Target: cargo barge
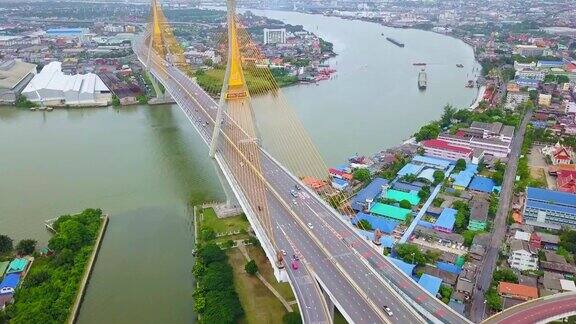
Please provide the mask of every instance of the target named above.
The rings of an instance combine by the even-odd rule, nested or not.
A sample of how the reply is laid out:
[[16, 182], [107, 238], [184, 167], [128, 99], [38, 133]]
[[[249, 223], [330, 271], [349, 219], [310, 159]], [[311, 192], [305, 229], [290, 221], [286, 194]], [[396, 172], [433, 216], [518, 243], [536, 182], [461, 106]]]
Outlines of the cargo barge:
[[386, 41], [387, 40], [392, 43], [400, 47], [404, 47], [405, 45], [394, 39], [389, 37], [386, 37]]

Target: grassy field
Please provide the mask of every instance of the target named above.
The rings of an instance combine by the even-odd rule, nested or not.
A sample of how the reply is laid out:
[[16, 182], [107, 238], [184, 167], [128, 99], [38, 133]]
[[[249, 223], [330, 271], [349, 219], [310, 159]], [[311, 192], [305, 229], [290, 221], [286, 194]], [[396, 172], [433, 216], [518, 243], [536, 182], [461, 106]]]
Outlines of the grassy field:
[[544, 168], [538, 167], [529, 167], [530, 173], [530, 177], [533, 179], [541, 181], [543, 184], [547, 184], [547, 179], [546, 177]]
[[[225, 71], [224, 68], [215, 68], [197, 73], [196, 74], [197, 82], [202, 88], [211, 94], [219, 94], [221, 90]], [[244, 69], [244, 75], [246, 80], [246, 84], [250, 93], [253, 94], [265, 92], [275, 88], [270, 80], [269, 80], [257, 75], [255, 69]], [[276, 80], [277, 85], [281, 87], [293, 84], [297, 82], [297, 78], [290, 76], [285, 76], [283, 77], [277, 77]]]
[[252, 246], [247, 248], [248, 249], [248, 253], [252, 259], [254, 259], [258, 265], [260, 274], [276, 289], [285, 300], [289, 302], [295, 300], [295, 297], [292, 290], [291, 286], [287, 283], [281, 283], [276, 280], [274, 276], [272, 266], [270, 263], [261, 247], [256, 247]]
[[202, 227], [203, 226], [209, 227], [213, 229], [218, 233], [222, 232], [237, 231], [235, 230], [242, 231], [242, 230], [247, 231], [250, 227], [249, 223], [244, 214], [236, 216], [219, 219], [212, 208], [206, 208], [203, 211]]
[[[244, 267], [246, 260], [240, 250], [235, 248], [228, 251], [229, 261], [233, 268], [234, 276], [234, 283], [235, 289], [238, 294], [245, 313], [241, 323], [253, 324], [266, 323], [278, 323], [282, 322], [282, 318], [287, 311], [282, 304], [256, 276], [249, 275], [245, 272]], [[259, 268], [262, 266], [259, 263]]]

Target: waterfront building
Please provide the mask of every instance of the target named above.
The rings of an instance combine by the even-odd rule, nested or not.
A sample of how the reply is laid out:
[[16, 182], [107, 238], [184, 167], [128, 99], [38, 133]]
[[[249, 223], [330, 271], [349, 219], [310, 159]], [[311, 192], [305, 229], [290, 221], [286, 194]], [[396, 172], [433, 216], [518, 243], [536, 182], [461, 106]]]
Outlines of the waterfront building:
[[508, 262], [511, 268], [521, 270], [519, 271], [532, 270], [538, 270], [538, 257], [536, 253], [531, 249], [529, 244], [527, 241], [515, 239], [512, 239], [510, 243], [510, 252]]
[[498, 138], [505, 142], [511, 142], [513, 135], [514, 131], [514, 127], [503, 124], [499, 122], [491, 123], [487, 123], [474, 121], [470, 126], [470, 130], [475, 130], [481, 132], [483, 138]]
[[22, 91], [30, 81], [36, 74], [36, 65], [16, 60], [10, 60], [0, 63], [0, 105], [5, 104], [13, 104]]
[[526, 224], [545, 228], [558, 230], [562, 227], [576, 228], [576, 194], [564, 192], [554, 191], [546, 189], [528, 187], [526, 191], [526, 202], [524, 207], [523, 216]]
[[425, 151], [424, 155], [455, 161], [463, 158], [466, 162], [470, 162], [472, 157], [473, 150], [468, 148], [452, 145], [446, 141], [435, 139], [425, 140], [420, 143]]
[[22, 92], [30, 101], [38, 103], [42, 105], [51, 106], [106, 106], [111, 102], [112, 96], [109, 89], [97, 75], [92, 73], [84, 74], [67, 75], [62, 72], [61, 67], [61, 62], [51, 62], [43, 68], [41, 72], [34, 76]]
[[486, 229], [488, 212], [489, 204], [485, 199], [473, 199], [471, 203], [469, 223], [467, 227], [468, 230], [477, 231], [482, 231]]
[[465, 136], [462, 134], [458, 134], [454, 135], [445, 133], [439, 135], [438, 139], [445, 141], [453, 145], [458, 146], [464, 147], [476, 150], [476, 149], [484, 151], [484, 153], [490, 154], [497, 157], [505, 157], [509, 154], [510, 150], [510, 142], [506, 142], [499, 139], [477, 137], [471, 136], [473, 137]]
[[277, 29], [272, 29], [264, 28], [264, 43], [265, 45], [270, 44], [282, 44], [286, 43], [286, 30], [285, 28]]

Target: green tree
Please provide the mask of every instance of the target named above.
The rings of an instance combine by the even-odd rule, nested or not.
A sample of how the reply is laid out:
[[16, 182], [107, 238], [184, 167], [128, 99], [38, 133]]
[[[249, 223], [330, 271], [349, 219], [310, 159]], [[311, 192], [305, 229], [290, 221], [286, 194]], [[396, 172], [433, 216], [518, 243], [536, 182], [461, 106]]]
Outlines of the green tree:
[[560, 233], [560, 241], [559, 245], [571, 253], [576, 254], [576, 231], [572, 230], [566, 230], [568, 229], [564, 230]]
[[463, 159], [458, 159], [455, 164], [454, 170], [452, 171], [456, 172], [464, 170], [466, 167], [466, 161]]
[[115, 95], [113, 95], [112, 98], [112, 105], [115, 107], [119, 107], [121, 103], [120, 104], [120, 99]]
[[244, 268], [247, 273], [251, 275], [255, 275], [258, 271], [258, 266], [254, 260], [251, 260], [246, 263]]
[[440, 293], [442, 301], [446, 304], [448, 304], [453, 291], [454, 290], [450, 287], [445, 285], [441, 285], [439, 293]]
[[37, 243], [37, 241], [32, 239], [24, 239], [20, 241], [19, 241], [17, 245], [16, 246], [16, 252], [20, 255], [30, 255], [35, 251]]
[[407, 209], [411, 209], [412, 207], [412, 205], [408, 200], [404, 199], [399, 202], [399, 207]]
[[201, 240], [207, 242], [212, 240], [216, 238], [216, 234], [214, 230], [210, 227], [205, 227], [201, 229], [200, 236]]
[[395, 247], [396, 254], [404, 261], [410, 263], [414, 263], [424, 267], [427, 261], [426, 255], [422, 253], [418, 246], [414, 244], [406, 243], [402, 243], [400, 244], [396, 244]]
[[418, 142], [429, 139], [437, 138], [441, 131], [441, 128], [437, 121], [432, 123], [424, 126], [423, 125], [420, 129], [415, 135], [415, 138]]
[[452, 106], [448, 104], [444, 106], [444, 111], [440, 121], [441, 125], [441, 127], [448, 127], [451, 123], [451, 121], [455, 114], [457, 110], [457, 109]]
[[486, 304], [491, 310], [498, 311], [502, 310], [502, 307], [501, 298], [497, 292], [495, 287], [491, 287], [485, 294]]
[[428, 186], [423, 186], [418, 193], [418, 197], [422, 199], [422, 200], [427, 199], [431, 192], [430, 191], [430, 187]]
[[9, 236], [5, 235], [0, 235], [0, 254], [3, 254], [11, 252], [13, 249], [13, 241]]
[[440, 183], [444, 180], [445, 177], [444, 172], [440, 171], [441, 170], [436, 170], [435, 172], [434, 170], [433, 176], [434, 180], [433, 184], [436, 185]]
[[369, 231], [373, 230], [372, 229], [372, 226], [370, 222], [368, 220], [364, 219], [361, 220], [357, 222], [357, 227], [364, 230]]
[[503, 268], [495, 271], [493, 275], [493, 281], [496, 283], [503, 282], [501, 281], [513, 283], [518, 283], [518, 277], [511, 269]]
[[369, 170], [361, 168], [357, 169], [353, 172], [353, 178], [361, 182], [365, 182], [370, 180], [371, 176]]

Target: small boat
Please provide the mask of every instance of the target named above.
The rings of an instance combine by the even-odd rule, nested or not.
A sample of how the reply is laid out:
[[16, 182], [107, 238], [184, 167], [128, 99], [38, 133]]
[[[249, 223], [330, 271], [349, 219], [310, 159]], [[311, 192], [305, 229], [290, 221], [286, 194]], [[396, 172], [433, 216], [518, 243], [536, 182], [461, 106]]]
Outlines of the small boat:
[[463, 64], [456, 64], [456, 67], [461, 68], [465, 67], [464, 66]]
[[49, 111], [53, 111], [53, 107], [47, 107], [46, 110]]
[[469, 88], [473, 88], [474, 86], [474, 81], [472, 80], [468, 80], [468, 82], [465, 87]]
[[34, 107], [29, 108], [30, 111], [36, 111], [36, 108]]
[[426, 73], [423, 68], [419, 73], [418, 78], [418, 88], [422, 90], [426, 89], [427, 87], [427, 77]]
[[412, 64], [415, 66], [426, 66], [426, 63], [421, 62], [417, 62]]

